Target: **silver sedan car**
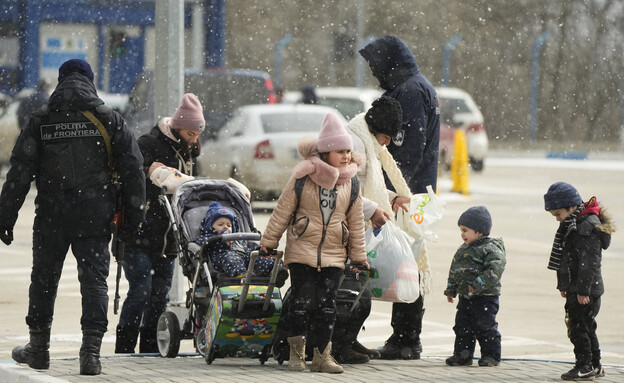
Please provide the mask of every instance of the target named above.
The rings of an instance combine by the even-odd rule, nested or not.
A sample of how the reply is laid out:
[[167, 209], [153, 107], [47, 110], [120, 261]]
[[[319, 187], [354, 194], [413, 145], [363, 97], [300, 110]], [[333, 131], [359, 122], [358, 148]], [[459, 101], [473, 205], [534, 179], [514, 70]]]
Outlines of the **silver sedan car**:
[[232, 118], [214, 135], [202, 142], [202, 152], [198, 159], [200, 176], [222, 179], [233, 178], [245, 184], [251, 191], [254, 199], [270, 199], [279, 195], [289, 178], [295, 165], [301, 160], [297, 151], [297, 144], [303, 137], [317, 137], [323, 120], [328, 113], [335, 113], [347, 124], [337, 111], [330, 107], [315, 105], [291, 104], [264, 104], [243, 106], [235, 111]]

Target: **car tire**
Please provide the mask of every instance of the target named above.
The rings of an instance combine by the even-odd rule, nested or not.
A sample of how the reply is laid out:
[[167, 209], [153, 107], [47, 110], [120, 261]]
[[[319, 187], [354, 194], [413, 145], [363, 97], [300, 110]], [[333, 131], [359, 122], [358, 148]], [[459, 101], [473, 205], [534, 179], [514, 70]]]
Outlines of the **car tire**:
[[484, 162], [483, 159], [477, 160], [473, 158], [470, 159], [470, 164], [473, 170], [478, 172], [482, 171], [484, 166]]

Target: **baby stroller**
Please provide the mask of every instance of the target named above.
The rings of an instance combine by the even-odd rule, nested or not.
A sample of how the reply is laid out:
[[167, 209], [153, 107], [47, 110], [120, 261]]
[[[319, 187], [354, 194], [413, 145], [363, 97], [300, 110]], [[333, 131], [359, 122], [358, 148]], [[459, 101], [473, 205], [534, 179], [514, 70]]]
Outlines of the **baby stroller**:
[[[203, 249], [215, 241], [243, 241], [248, 249], [258, 249], [261, 236], [255, 226], [249, 202], [235, 183], [223, 180], [197, 178], [180, 185], [173, 194], [171, 204], [163, 194], [161, 200], [169, 215], [178, 250], [178, 257], [182, 272], [189, 282], [189, 289], [186, 294], [185, 310], [176, 310], [172, 306], [158, 318], [157, 339], [160, 354], [164, 357], [177, 357], [181, 339], [193, 339], [196, 348], [209, 365], [216, 357], [258, 357], [262, 365], [268, 359], [274, 335], [281, 313], [282, 301], [279, 289], [275, 289], [275, 283], [283, 252], [275, 252], [275, 262], [270, 277], [254, 276], [253, 270], [259, 251], [252, 251], [247, 274], [244, 278], [233, 278], [217, 272], [211, 266], [209, 257]], [[202, 247], [194, 242], [199, 235], [201, 223], [212, 201], [217, 201], [235, 211], [239, 222], [239, 232], [213, 236]]]

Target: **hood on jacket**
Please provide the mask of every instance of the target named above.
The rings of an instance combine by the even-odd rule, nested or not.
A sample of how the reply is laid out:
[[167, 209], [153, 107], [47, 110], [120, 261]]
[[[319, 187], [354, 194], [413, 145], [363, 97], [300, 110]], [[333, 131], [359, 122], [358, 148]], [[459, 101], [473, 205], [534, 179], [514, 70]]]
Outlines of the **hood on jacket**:
[[172, 118], [170, 117], [163, 117], [157, 122], [157, 126], [160, 131], [166, 136], [172, 140], [177, 142], [179, 141], [174, 135], [172, 131], [171, 124]]
[[48, 108], [54, 111], [67, 110], [80, 111], [92, 109], [105, 103], [98, 97], [96, 88], [89, 78], [77, 72], [74, 72], [64, 76], [50, 97], [48, 104]]
[[404, 42], [397, 37], [392, 35], [386, 35], [372, 42], [360, 50], [359, 52], [368, 63], [373, 75], [378, 79], [381, 88], [385, 90], [391, 90], [403, 82], [409, 77], [419, 72], [418, 66], [414, 55]]
[[[601, 223], [595, 227], [598, 231], [601, 242], [602, 249], [606, 250], [610, 245], [611, 240], [611, 236], [616, 230], [614, 222], [610, 214], [605, 208], [601, 207], [598, 216]], [[589, 201], [595, 200], [595, 198]], [[599, 205], [597, 201], [595, 203]]]

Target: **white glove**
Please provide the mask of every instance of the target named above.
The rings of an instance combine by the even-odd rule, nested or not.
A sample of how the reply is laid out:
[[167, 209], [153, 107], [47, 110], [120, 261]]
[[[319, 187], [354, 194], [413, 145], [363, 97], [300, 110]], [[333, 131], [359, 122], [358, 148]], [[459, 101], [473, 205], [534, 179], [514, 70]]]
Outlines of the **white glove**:
[[166, 190], [166, 194], [172, 194], [179, 185], [189, 180], [195, 179], [194, 177], [181, 173], [180, 171], [174, 168], [166, 166], [161, 166], [154, 169], [151, 173], [150, 178], [154, 185], [158, 186], [160, 188], [164, 187]]

